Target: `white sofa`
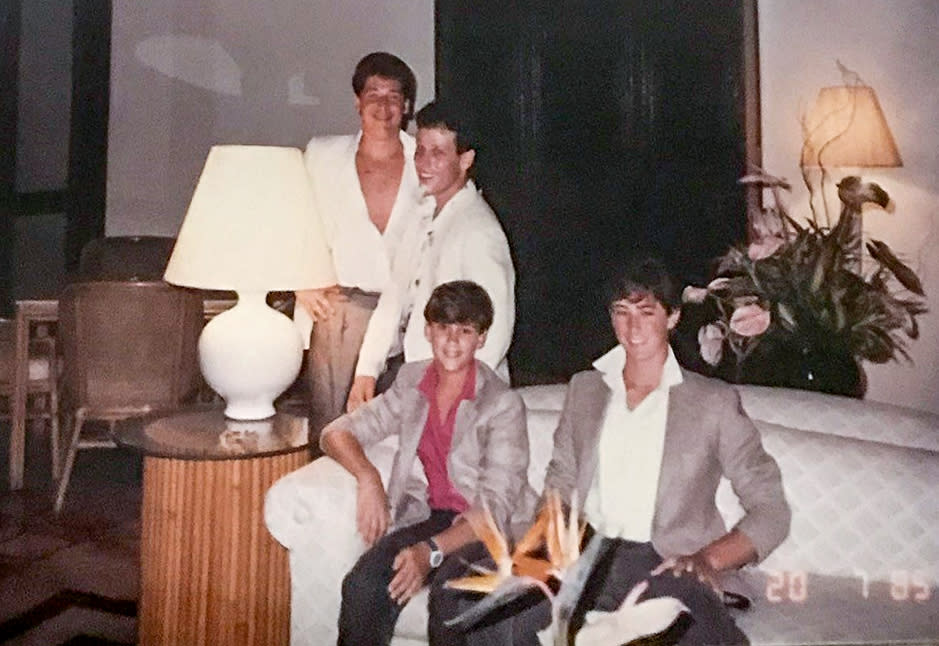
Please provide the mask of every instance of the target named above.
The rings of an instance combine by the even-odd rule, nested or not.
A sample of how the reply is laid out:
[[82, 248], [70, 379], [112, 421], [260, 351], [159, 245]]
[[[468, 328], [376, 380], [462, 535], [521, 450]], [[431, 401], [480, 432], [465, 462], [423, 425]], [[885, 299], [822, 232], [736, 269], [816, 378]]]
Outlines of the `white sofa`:
[[[773, 644], [907, 640], [917, 643], [939, 642], [939, 416], [888, 405], [795, 390], [745, 386], [739, 387], [744, 407], [760, 429], [765, 447], [778, 461], [794, 516], [788, 539], [758, 567], [748, 568], [747, 579], [752, 585], [753, 608], [737, 614], [739, 624], [755, 644]], [[335, 644], [341, 579], [364, 548], [354, 529], [355, 484], [352, 478], [331, 459], [321, 458], [279, 480], [267, 494], [265, 513], [269, 532], [289, 550], [292, 587], [291, 642], [292, 646]], [[552, 447], [552, 436], [563, 401], [564, 385], [520, 388], [526, 402], [531, 451], [529, 481], [540, 492]], [[394, 646], [426, 644], [426, 591], [406, 606], [396, 627]], [[740, 507], [726, 482], [718, 493], [719, 506], [730, 524], [739, 517]], [[370, 456], [386, 476], [395, 447], [386, 443], [369, 449]]]

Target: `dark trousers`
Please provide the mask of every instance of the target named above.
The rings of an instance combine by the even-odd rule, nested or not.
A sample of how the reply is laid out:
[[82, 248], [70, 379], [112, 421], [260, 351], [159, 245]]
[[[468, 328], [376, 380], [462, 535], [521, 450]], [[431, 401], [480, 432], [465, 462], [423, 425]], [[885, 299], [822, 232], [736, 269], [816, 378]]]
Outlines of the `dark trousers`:
[[[664, 636], [663, 643], [676, 643], [684, 645], [731, 644], [749, 644], [746, 636], [739, 629], [717, 595], [708, 587], [689, 576], [674, 577], [670, 572], [652, 578], [649, 573], [663, 561], [649, 543], [639, 543], [617, 539], [606, 539], [612, 544], [597, 563], [572, 619], [572, 635], [583, 623], [583, 617], [590, 609], [610, 612], [617, 609], [634, 585], [644, 580], [649, 581], [649, 587], [640, 600], [669, 596], [679, 599], [690, 609], [690, 617], [684, 614]], [[548, 625], [551, 619], [550, 602], [539, 592], [534, 591], [515, 604], [511, 610], [489, 619], [467, 633], [465, 643], [470, 646], [540, 646], [535, 633]], [[454, 601], [457, 613], [469, 606], [475, 599], [465, 598]]]
[[[389, 533], [362, 555], [343, 580], [338, 642], [339, 646], [384, 646], [391, 642], [394, 626], [403, 607], [390, 598], [387, 588], [394, 575], [392, 565], [395, 557], [400, 550], [424, 540], [450, 527], [456, 512], [435, 510], [427, 520]], [[456, 645], [462, 643], [463, 636], [445, 627], [442, 621], [450, 617], [436, 615], [433, 601], [439, 594], [444, 581], [451, 576], [462, 575], [464, 563], [478, 560], [486, 553], [481, 544], [477, 542], [447, 556], [440, 567], [430, 572], [427, 582], [431, 585], [430, 624], [428, 628], [432, 646]]]

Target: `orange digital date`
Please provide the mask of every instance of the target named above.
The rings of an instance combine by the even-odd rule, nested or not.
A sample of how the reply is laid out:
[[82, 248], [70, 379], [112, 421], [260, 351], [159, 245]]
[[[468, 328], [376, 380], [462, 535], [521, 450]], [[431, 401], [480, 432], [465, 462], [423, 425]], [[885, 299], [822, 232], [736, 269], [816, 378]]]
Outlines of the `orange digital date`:
[[[789, 602], [798, 603], [805, 602], [808, 596], [809, 583], [807, 572], [798, 571], [770, 571], [765, 593], [767, 600], [773, 603]], [[890, 573], [889, 592], [891, 599], [898, 602], [909, 601], [923, 603], [931, 599], [932, 589], [925, 571], [895, 570]], [[870, 595], [870, 580], [866, 571], [855, 568], [854, 575], [860, 580], [860, 594], [866, 600]]]

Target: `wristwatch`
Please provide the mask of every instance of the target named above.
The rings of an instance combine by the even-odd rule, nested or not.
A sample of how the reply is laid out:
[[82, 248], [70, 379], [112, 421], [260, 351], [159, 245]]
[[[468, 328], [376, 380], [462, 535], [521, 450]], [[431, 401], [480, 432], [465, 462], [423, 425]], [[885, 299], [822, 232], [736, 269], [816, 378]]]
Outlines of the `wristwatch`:
[[440, 566], [444, 558], [444, 555], [435, 541], [431, 537], [425, 541], [430, 548], [429, 565], [430, 563], [431, 568], [436, 568]]

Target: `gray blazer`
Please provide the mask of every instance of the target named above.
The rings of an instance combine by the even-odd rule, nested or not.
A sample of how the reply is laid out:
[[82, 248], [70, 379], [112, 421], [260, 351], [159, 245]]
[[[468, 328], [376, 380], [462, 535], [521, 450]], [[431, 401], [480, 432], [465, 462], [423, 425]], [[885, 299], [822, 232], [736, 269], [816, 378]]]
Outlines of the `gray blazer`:
[[[486, 502], [497, 522], [505, 528], [516, 505], [528, 495], [527, 473], [529, 453], [524, 403], [520, 397], [486, 365], [477, 360], [475, 399], [461, 401], [457, 410], [451, 447], [447, 462], [449, 476], [457, 491], [475, 508]], [[417, 449], [429, 411], [429, 403], [417, 387], [431, 361], [404, 363], [390, 389], [349, 414], [341, 416], [324, 428], [320, 442], [330, 432], [340, 429], [351, 431], [364, 448], [393, 435], [399, 435], [399, 447], [394, 459], [387, 489], [394, 525], [400, 527], [418, 522], [428, 516], [426, 483], [417, 455]]]
[[[652, 529], [652, 545], [663, 558], [693, 553], [727, 532], [715, 503], [715, 493], [722, 474], [729, 479], [746, 513], [736, 526], [751, 539], [761, 561], [789, 534], [790, 511], [784, 496], [779, 469], [774, 459], [764, 451], [758, 431], [743, 411], [736, 391], [725, 383], [682, 370], [684, 382], [670, 388], [663, 456], [657, 491]], [[598, 370], [577, 373], [570, 382], [562, 415], [555, 433], [553, 456], [547, 471], [545, 488], [556, 488], [568, 503], [575, 490], [582, 510], [597, 467], [597, 448], [603, 415], [611, 393]]]

